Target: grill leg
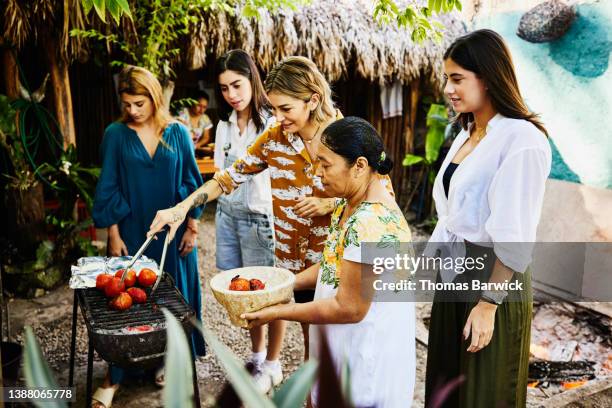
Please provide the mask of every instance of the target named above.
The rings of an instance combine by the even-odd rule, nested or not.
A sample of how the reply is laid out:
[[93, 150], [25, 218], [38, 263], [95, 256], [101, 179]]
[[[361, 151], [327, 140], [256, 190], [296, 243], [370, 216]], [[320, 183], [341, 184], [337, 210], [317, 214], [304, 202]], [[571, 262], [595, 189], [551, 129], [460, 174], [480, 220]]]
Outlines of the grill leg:
[[90, 337], [88, 339], [88, 354], [87, 371], [86, 394], [86, 403], [85, 407], [91, 407], [92, 397], [92, 383], [93, 361], [93, 353], [94, 355], [93, 344]]
[[192, 350], [192, 369], [193, 377], [194, 399], [194, 404], [195, 408], [201, 408], [199, 393], [199, 389], [198, 378], [196, 369], [195, 360], [196, 356], [193, 352], [193, 347]]
[[70, 359], [69, 382], [69, 386], [73, 386], [74, 378], [74, 372], [75, 354], [76, 344], [77, 322], [77, 316], [78, 302], [76, 290], [73, 293], [73, 305], [72, 328], [71, 336]]

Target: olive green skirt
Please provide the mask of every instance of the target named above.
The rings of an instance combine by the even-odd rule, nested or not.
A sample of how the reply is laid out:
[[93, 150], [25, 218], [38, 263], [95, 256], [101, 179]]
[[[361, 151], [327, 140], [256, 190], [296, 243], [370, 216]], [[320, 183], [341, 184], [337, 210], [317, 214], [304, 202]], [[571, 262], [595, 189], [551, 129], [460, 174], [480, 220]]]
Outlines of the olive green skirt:
[[[516, 273], [512, 280], [523, 283], [523, 290], [510, 292], [506, 300], [496, 311], [493, 338], [487, 347], [475, 353], [466, 352], [472, 338], [463, 339], [462, 332], [470, 312], [476, 303], [478, 296], [468, 302], [438, 301], [442, 298], [436, 293], [432, 309], [429, 333], [426, 378], [426, 406], [431, 406], [433, 401], [442, 397], [444, 386], [461, 377], [463, 381], [447, 395], [441, 406], [446, 408], [455, 407], [465, 408], [524, 407], [526, 403], [532, 306], [531, 272], [529, 268], [524, 274]], [[461, 279], [470, 279], [468, 275]]]

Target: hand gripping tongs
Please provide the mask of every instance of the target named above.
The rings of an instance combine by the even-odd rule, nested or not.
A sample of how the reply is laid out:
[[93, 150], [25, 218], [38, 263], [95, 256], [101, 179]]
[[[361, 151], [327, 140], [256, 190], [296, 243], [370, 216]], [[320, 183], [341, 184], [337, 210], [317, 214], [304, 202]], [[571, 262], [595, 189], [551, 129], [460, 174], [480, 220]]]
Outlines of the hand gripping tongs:
[[[155, 238], [155, 233], [149, 237], [147, 239], [130, 261], [121, 277], [121, 283], [123, 284], [128, 272], [134, 265]], [[155, 284], [154, 290], [159, 282], [159, 275], [160, 277], [163, 270], [163, 266], [165, 259], [166, 252], [169, 241], [168, 239], [169, 233], [167, 233], [163, 249], [160, 268], [159, 267], [160, 274], [159, 272], [158, 278]]]

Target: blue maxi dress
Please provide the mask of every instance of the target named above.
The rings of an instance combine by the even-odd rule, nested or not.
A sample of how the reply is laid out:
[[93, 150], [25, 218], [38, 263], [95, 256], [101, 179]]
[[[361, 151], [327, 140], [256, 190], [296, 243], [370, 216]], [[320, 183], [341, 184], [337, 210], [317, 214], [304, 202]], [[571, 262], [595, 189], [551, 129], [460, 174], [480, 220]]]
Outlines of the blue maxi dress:
[[[169, 208], [183, 200], [199, 187], [203, 182], [197, 166], [189, 132], [183, 124], [173, 123], [167, 126], [163, 134], [163, 144], [160, 141], [152, 159], [135, 131], [122, 122], [114, 122], [106, 128], [101, 148], [102, 170], [96, 189], [92, 215], [96, 227], [103, 229], [117, 223], [120, 233], [130, 255], [135, 254], [145, 240], [147, 231], [158, 210]], [[185, 230], [186, 223], [182, 224], [168, 248], [164, 268], [174, 279], [177, 287], [189, 304], [195, 311], [197, 319], [201, 321], [201, 309], [202, 305], [200, 280], [197, 265], [197, 248], [185, 257], [180, 257], [178, 247]], [[165, 234], [160, 232], [159, 238], [151, 243], [144, 254], [160, 263]], [[191, 344], [194, 354], [200, 356], [205, 354], [205, 344], [200, 332], [193, 331]], [[120, 382], [124, 376], [124, 370], [111, 365], [111, 379], [113, 384]], [[194, 208], [187, 216], [197, 219], [201, 213], [201, 208]]]

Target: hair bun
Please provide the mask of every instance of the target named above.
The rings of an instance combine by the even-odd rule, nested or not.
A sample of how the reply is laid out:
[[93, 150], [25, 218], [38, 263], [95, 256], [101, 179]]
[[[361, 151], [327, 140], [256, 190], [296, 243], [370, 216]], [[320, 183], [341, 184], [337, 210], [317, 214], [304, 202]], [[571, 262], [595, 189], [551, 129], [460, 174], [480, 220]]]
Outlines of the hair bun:
[[377, 172], [382, 175], [386, 175], [389, 174], [393, 167], [393, 162], [388, 156], [378, 165]]

